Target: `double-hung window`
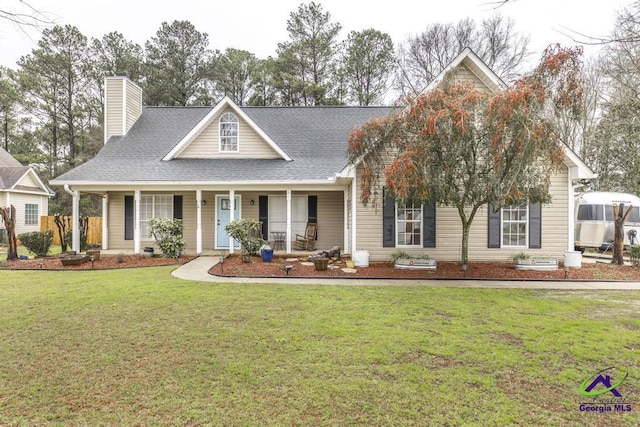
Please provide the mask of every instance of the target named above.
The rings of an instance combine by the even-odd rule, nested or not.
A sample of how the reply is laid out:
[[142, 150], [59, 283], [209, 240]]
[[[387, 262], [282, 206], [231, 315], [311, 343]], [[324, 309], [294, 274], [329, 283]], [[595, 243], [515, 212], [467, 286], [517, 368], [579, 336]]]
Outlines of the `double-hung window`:
[[27, 225], [38, 225], [38, 204], [31, 204], [27, 203], [26, 205], [25, 203], [25, 211], [24, 224]]
[[141, 239], [146, 240], [151, 240], [152, 238], [150, 234], [149, 220], [153, 218], [159, 218], [164, 219], [173, 217], [173, 195], [142, 195], [140, 201], [140, 221]]
[[238, 141], [238, 120], [237, 116], [231, 113], [224, 113], [220, 119], [219, 126], [219, 136], [220, 152], [239, 152]]
[[[268, 229], [274, 232], [282, 232], [286, 231], [287, 221], [287, 203], [286, 196], [274, 195], [270, 195], [268, 205], [268, 216], [269, 220]], [[292, 195], [291, 200], [291, 227], [292, 237], [296, 234], [304, 234], [308, 218], [308, 195]]]
[[421, 205], [416, 206], [412, 204], [404, 206], [397, 206], [396, 211], [396, 242], [397, 246], [411, 246], [422, 247], [422, 221], [423, 217]]
[[528, 205], [511, 205], [503, 208], [502, 211], [502, 247], [528, 247]]

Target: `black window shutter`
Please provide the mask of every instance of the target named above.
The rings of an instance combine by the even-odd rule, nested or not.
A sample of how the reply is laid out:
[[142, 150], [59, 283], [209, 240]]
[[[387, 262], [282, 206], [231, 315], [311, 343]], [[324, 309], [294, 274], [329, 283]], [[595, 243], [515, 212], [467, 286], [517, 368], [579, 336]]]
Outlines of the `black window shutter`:
[[308, 222], [317, 224], [318, 222], [317, 207], [317, 196], [313, 195], [309, 195], [308, 198]]
[[395, 232], [396, 234], [395, 225], [396, 221], [395, 214], [395, 199], [388, 194], [386, 188], [384, 188], [383, 192], [383, 247], [395, 247]]
[[490, 202], [488, 205], [488, 248], [501, 248], [501, 208], [495, 211], [493, 206]]
[[125, 219], [124, 228], [124, 240], [133, 240], [134, 236], [134, 196], [126, 195], [124, 197], [124, 221]]
[[529, 205], [529, 248], [536, 249], [541, 248], [541, 203], [534, 203]]
[[264, 240], [268, 240], [268, 196], [264, 195], [259, 195], [259, 220], [262, 224], [262, 231]]
[[430, 247], [436, 247], [436, 211], [434, 203], [422, 205], [423, 213], [423, 247], [427, 248]]
[[183, 219], [183, 196], [181, 195], [174, 195], [173, 198], [173, 218], [176, 219]]

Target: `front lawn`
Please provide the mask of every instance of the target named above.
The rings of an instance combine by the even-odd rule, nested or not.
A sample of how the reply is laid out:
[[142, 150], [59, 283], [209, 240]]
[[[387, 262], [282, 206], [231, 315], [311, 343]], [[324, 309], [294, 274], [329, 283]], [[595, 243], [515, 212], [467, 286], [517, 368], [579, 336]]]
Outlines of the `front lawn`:
[[[146, 269], [74, 272], [0, 271], [0, 425], [359, 425], [640, 425], [640, 364], [638, 335], [640, 330], [640, 292], [608, 292], [465, 289], [424, 287], [326, 286], [213, 284], [181, 281], [170, 276], [171, 266]], [[580, 412], [580, 384], [587, 378], [610, 365], [630, 373], [618, 390], [632, 402], [631, 412]]]

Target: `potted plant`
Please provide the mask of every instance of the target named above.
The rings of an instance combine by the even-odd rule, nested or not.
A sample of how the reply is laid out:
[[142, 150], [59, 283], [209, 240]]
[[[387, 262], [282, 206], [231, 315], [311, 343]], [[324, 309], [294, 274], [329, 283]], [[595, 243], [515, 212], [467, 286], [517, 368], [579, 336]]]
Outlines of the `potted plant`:
[[410, 254], [402, 250], [398, 250], [391, 254], [391, 259], [395, 268], [406, 269], [428, 269], [432, 270], [437, 268], [437, 261], [429, 256], [428, 254]]
[[523, 251], [512, 256], [511, 258], [514, 264], [514, 268], [518, 270], [557, 270], [558, 266], [558, 261], [556, 257], [544, 255], [537, 255], [533, 256]]
[[274, 250], [272, 249], [267, 241], [266, 240], [262, 246], [261, 245], [260, 252], [263, 262], [271, 262], [273, 257], [273, 254]]

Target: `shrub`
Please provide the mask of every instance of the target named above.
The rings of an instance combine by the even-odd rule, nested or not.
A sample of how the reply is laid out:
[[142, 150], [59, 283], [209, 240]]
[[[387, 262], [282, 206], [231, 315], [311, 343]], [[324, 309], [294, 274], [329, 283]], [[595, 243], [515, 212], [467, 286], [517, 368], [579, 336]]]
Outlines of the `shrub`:
[[18, 238], [25, 247], [32, 253], [36, 255], [36, 257], [43, 257], [47, 255], [52, 244], [53, 240], [53, 230], [48, 230], [43, 232], [33, 232], [23, 233], [18, 236]]
[[[85, 233], [81, 230], [80, 235], [80, 250], [81, 252], [85, 251], [89, 249], [89, 245], [87, 243], [87, 237]], [[72, 244], [72, 236], [73, 230], [71, 229], [65, 233], [65, 238], [66, 244], [71, 246]]]
[[179, 258], [185, 246], [185, 243], [183, 237], [183, 223], [181, 219], [157, 218], [152, 218], [149, 222], [151, 233], [163, 253], [165, 257], [174, 258]]
[[634, 245], [629, 247], [628, 251], [630, 258], [630, 259], [632, 266], [636, 267], [640, 267], [640, 245]]
[[264, 242], [261, 236], [261, 224], [258, 220], [239, 219], [231, 222], [225, 226], [225, 229], [230, 236], [241, 244], [242, 253], [246, 255], [257, 255], [258, 250], [260, 249]]
[[421, 259], [428, 260], [432, 258], [427, 254], [410, 254], [406, 252], [403, 250], [395, 250], [390, 256], [392, 262], [396, 262], [399, 259]]

